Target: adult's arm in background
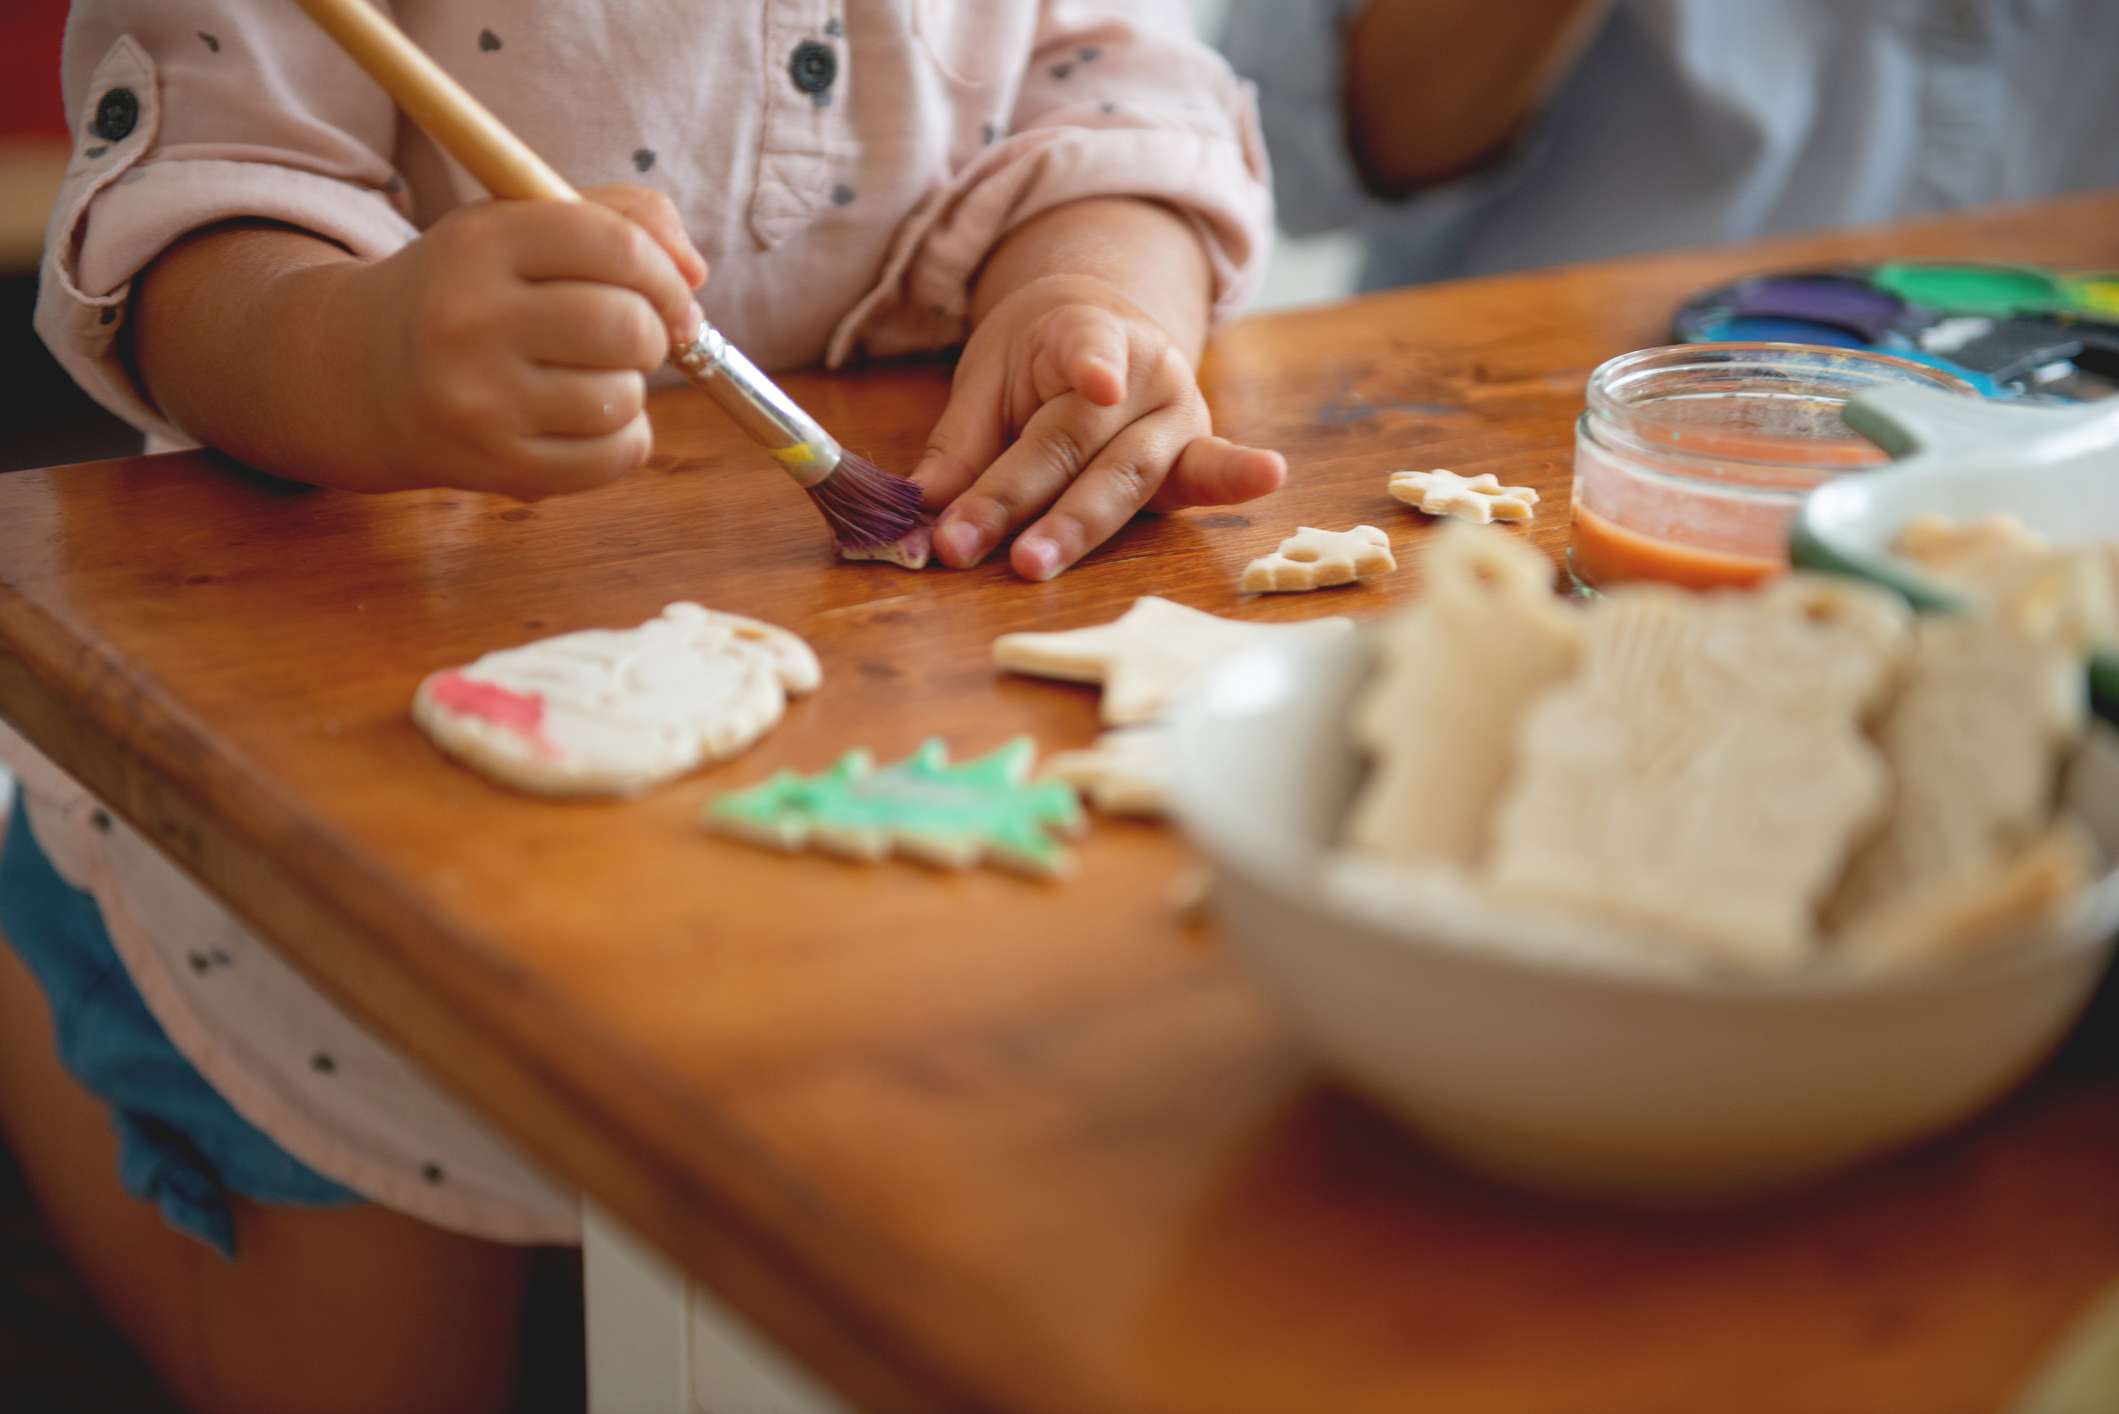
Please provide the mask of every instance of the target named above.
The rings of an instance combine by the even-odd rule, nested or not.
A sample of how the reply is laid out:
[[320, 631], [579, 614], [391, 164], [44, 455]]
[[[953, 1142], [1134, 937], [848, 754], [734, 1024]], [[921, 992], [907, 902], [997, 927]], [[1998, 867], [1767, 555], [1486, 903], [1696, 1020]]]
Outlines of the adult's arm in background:
[[1468, 173], [1504, 151], [1525, 129], [1576, 61], [1608, 10], [1608, 0], [1370, 0], [1356, 10], [1344, 32], [1344, 102], [1348, 140], [1369, 187], [1380, 195], [1403, 195]]
[[1364, 226], [1404, 209], [1396, 204], [1430, 187], [1462, 187], [1452, 176], [1484, 177], [1527, 130], [1609, 12], [1611, 0], [1232, 0], [1222, 44], [1234, 66], [1258, 86], [1261, 118], [1273, 156], [1280, 219], [1287, 230], [1300, 235]]

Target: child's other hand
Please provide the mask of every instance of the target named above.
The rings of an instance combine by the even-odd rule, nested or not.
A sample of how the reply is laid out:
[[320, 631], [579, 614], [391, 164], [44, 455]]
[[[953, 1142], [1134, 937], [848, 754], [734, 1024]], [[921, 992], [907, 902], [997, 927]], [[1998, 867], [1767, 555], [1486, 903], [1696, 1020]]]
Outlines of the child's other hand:
[[1032, 580], [1050, 580], [1109, 537], [1140, 510], [1242, 502], [1276, 490], [1286, 475], [1282, 456], [1216, 438], [1193, 370], [1158, 324], [1107, 282], [1083, 276], [1048, 276], [1017, 288], [991, 310], [968, 341], [957, 369], [950, 401], [913, 476], [932, 505], [948, 504], [938, 521], [934, 546], [943, 563], [963, 569], [981, 561], [1012, 531], [1029, 524], [1014, 543], [1010, 561], [1018, 573]]
[[667, 197], [642, 187], [612, 186], [585, 191], [583, 203], [488, 201], [450, 213], [403, 250], [362, 270], [342, 286], [339, 326], [364, 343], [377, 455], [386, 466], [417, 467], [422, 480], [534, 499], [598, 486], [636, 469], [652, 451], [652, 432], [644, 408], [647, 376], [668, 358], [673, 340], [692, 338], [702, 315], [692, 294], [708, 274]]

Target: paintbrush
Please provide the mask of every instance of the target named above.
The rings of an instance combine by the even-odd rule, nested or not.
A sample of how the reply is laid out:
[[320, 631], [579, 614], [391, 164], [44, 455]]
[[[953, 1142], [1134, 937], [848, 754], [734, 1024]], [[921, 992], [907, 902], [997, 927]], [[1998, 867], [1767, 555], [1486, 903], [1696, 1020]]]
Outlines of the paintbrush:
[[[845, 449], [708, 322], [703, 321], [692, 340], [674, 349], [671, 362], [711, 396], [745, 434], [771, 454], [810, 496], [842, 549], [867, 549], [889, 544], [915, 528], [923, 502], [918, 486]], [[581, 201], [572, 187], [366, 0], [298, 0], [302, 8], [433, 140], [497, 198]]]

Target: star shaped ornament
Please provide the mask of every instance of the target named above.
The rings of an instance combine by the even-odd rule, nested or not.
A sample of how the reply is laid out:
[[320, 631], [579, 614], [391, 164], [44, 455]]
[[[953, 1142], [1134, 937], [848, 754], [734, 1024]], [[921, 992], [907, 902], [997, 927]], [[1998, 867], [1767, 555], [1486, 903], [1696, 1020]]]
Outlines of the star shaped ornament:
[[1352, 631], [1352, 621], [1339, 616], [1290, 625], [1266, 625], [1218, 617], [1154, 596], [1143, 596], [1114, 622], [1070, 631], [1006, 634], [994, 642], [994, 662], [1002, 670], [1067, 681], [1103, 684], [1101, 719], [1110, 726], [1130, 725], [1156, 719], [1218, 663], [1258, 643], [1282, 635]]

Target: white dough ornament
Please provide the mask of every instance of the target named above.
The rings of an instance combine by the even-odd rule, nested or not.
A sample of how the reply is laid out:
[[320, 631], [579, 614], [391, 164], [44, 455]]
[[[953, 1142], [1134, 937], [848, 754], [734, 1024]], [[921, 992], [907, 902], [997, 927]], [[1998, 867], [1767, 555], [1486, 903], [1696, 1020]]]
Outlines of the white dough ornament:
[[1495, 520], [1523, 523], [1532, 520], [1539, 495], [1532, 487], [1503, 486], [1491, 472], [1467, 478], [1445, 468], [1426, 471], [1396, 471], [1389, 476], [1388, 489], [1392, 497], [1430, 515], [1451, 517], [1487, 525]]
[[1043, 762], [1039, 775], [1071, 784], [1103, 814], [1156, 818], [1164, 816], [1173, 773], [1171, 730], [1165, 726], [1154, 724], [1103, 733], [1090, 748], [1054, 753]]
[[1387, 533], [1375, 526], [1360, 525], [1344, 532], [1305, 527], [1281, 542], [1274, 554], [1252, 560], [1243, 573], [1241, 587], [1245, 592], [1297, 592], [1356, 582], [1397, 569]]
[[1103, 684], [1102, 721], [1111, 726], [1130, 725], [1155, 719], [1217, 663], [1259, 642], [1278, 635], [1352, 631], [1352, 622], [1341, 616], [1288, 625], [1266, 625], [1222, 618], [1154, 596], [1142, 596], [1114, 622], [1069, 631], [1007, 634], [994, 641], [994, 665], [1004, 670], [1067, 681]]
[[753, 619], [678, 602], [636, 629], [578, 631], [487, 655], [472, 664], [431, 674], [414, 695], [413, 718], [439, 748], [491, 780], [522, 790], [551, 796], [632, 795], [705, 764], [739, 754], [779, 722], [790, 696], [811, 692], [821, 683], [821, 670], [812, 649], [793, 633]]

